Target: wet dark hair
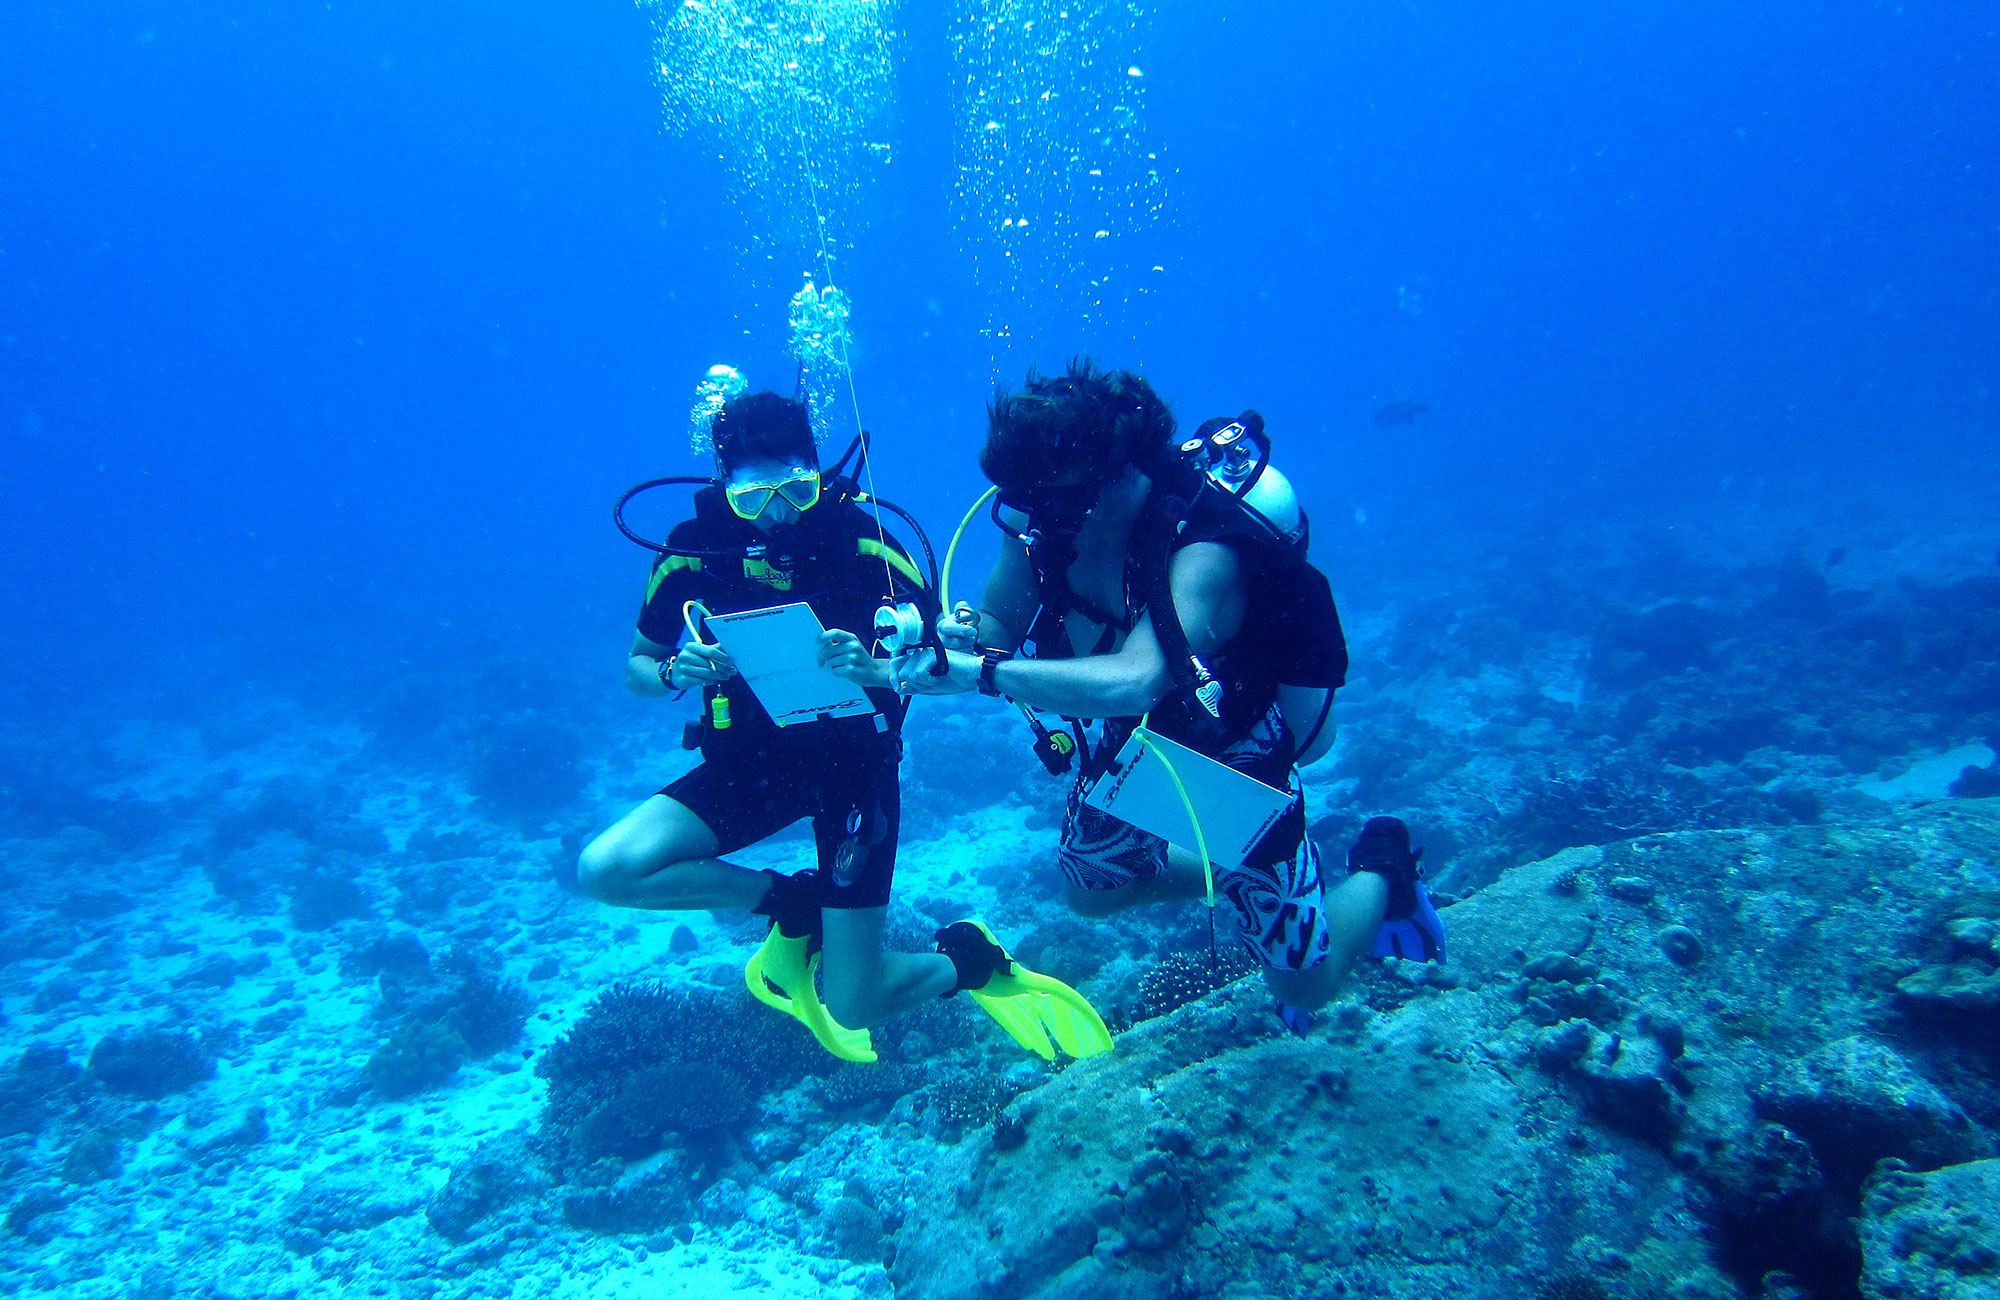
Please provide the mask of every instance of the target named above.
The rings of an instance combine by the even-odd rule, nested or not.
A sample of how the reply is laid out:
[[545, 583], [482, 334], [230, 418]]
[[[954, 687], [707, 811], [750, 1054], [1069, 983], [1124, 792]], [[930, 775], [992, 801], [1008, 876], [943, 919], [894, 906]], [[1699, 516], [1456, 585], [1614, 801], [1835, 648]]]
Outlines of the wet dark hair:
[[817, 449], [806, 405], [770, 391], [762, 391], [730, 399], [711, 421], [711, 437], [717, 459], [725, 471], [750, 459], [790, 461], [818, 468]]
[[1143, 468], [1157, 460], [1172, 443], [1177, 425], [1169, 408], [1146, 380], [1129, 371], [1101, 371], [1088, 357], [1071, 361], [1062, 376], [1048, 377], [1031, 368], [1022, 392], [998, 391], [988, 409], [990, 427], [979, 465], [989, 480], [1005, 488], [1029, 487], [1076, 472], [1102, 484], [1116, 478], [1130, 464]]

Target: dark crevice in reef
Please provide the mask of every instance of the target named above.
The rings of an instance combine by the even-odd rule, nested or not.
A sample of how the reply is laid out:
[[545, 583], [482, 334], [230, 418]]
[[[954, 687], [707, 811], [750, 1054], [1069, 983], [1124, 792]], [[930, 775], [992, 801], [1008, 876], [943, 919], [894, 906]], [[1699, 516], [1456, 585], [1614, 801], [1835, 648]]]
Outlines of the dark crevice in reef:
[[1856, 1199], [1829, 1192], [1800, 1197], [1779, 1207], [1716, 1224], [1717, 1261], [1747, 1296], [1778, 1300], [1801, 1296], [1811, 1300], [1860, 1300], [1863, 1259], [1860, 1239], [1852, 1219], [1860, 1210]]

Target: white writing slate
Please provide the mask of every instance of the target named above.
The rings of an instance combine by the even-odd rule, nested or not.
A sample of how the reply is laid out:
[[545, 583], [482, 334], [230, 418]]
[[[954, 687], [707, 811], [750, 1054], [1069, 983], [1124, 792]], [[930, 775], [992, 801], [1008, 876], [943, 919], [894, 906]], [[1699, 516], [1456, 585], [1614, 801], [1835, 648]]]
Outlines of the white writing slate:
[[[1192, 805], [1213, 864], [1227, 868], [1241, 867], [1252, 849], [1288, 809], [1293, 796], [1175, 742], [1139, 728], [1086, 793], [1085, 803], [1198, 856], [1188, 805]], [[1187, 794], [1185, 803], [1166, 768], [1169, 762]]]
[[872, 714], [876, 710], [861, 687], [840, 677], [817, 662], [818, 640], [825, 630], [811, 606], [803, 602], [774, 607], [706, 616], [706, 625], [735, 663], [740, 674], [777, 725], [783, 727], [823, 719]]

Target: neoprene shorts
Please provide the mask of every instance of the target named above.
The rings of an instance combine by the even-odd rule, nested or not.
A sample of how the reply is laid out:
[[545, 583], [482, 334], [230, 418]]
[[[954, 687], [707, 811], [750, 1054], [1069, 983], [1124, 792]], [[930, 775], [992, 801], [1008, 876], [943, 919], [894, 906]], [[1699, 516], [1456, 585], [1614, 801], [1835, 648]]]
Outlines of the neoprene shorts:
[[891, 893], [900, 821], [900, 795], [895, 750], [885, 748], [880, 755], [826, 754], [781, 760], [705, 762], [658, 792], [687, 806], [717, 837], [719, 854], [731, 853], [761, 841], [803, 818], [812, 820], [818, 863], [826, 881], [826, 908], [857, 909], [887, 906]]

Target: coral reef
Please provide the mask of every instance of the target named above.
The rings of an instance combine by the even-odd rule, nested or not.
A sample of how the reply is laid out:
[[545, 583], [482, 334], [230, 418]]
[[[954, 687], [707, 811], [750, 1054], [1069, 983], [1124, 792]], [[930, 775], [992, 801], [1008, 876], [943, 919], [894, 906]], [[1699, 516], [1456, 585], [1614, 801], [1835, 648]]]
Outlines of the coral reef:
[[[1649, 559], [1545, 553], [1533, 587], [1494, 573], [1471, 600], [1399, 602], [1394, 625], [1363, 640], [1351, 686], [1341, 694], [1343, 737], [1332, 772], [1317, 779], [1371, 808], [1408, 811], [1448, 866], [1444, 882], [1461, 891], [1490, 880], [1506, 865], [1573, 846], [1686, 828], [1805, 824], [1869, 815], [1853, 785], [1911, 752], [2000, 734], [2000, 621], [1993, 613], [2000, 582], [1989, 576], [1889, 584], [1866, 591], [1835, 588], [1822, 570], [1795, 557], [1771, 564], [1703, 562], [1670, 545]], [[1960, 772], [1954, 793], [1972, 797], [1996, 788], [1989, 767]]]
[[1947, 925], [1947, 955], [1898, 981], [1897, 990], [1912, 1012], [1961, 1021], [2000, 1032], [2000, 923], [1990, 916], [1958, 917]]
[[37, 1045], [27, 1048], [0, 1079], [0, 1138], [37, 1132], [54, 1117], [75, 1105], [83, 1072], [61, 1048]]
[[1914, 1173], [1899, 1162], [1889, 1162], [1870, 1180], [1865, 1195], [1867, 1214], [1863, 1231], [1864, 1268], [1860, 1285], [1865, 1300], [1982, 1300], [2000, 1292], [2000, 1159], [1962, 1164], [1926, 1175]]
[[1854, 1187], [1882, 1159], [1895, 1157], [1922, 1171], [1973, 1160], [1989, 1154], [1990, 1143], [1958, 1105], [1922, 1076], [1893, 1048], [1861, 1036], [1846, 1036], [1789, 1063], [1772, 1083], [1757, 1091], [1758, 1111], [1804, 1137], [1833, 1177]]
[[1138, 1003], [1133, 1012], [1133, 1019], [1146, 1019], [1162, 1016], [1252, 973], [1257, 968], [1239, 946], [1233, 944], [1212, 954], [1197, 955], [1181, 949], [1166, 953], [1148, 967], [1140, 980]]
[[183, 1031], [144, 1030], [125, 1035], [111, 1034], [98, 1042], [89, 1056], [89, 1074], [110, 1091], [155, 1100], [186, 1091], [214, 1077], [217, 1059], [194, 1034]]
[[439, 1235], [456, 1242], [470, 1241], [491, 1225], [491, 1219], [524, 1200], [531, 1200], [547, 1189], [549, 1181], [540, 1174], [539, 1163], [527, 1142], [518, 1136], [511, 1135], [485, 1142], [470, 1158], [453, 1167], [446, 1185], [425, 1205], [426, 1220]]
[[364, 1070], [371, 1086], [385, 1097], [404, 1097], [446, 1082], [465, 1061], [486, 1058], [516, 1042], [533, 1006], [523, 986], [500, 977], [466, 945], [450, 948], [435, 968], [413, 935], [378, 936], [350, 951], [343, 961], [344, 972], [375, 972], [381, 996], [376, 1015], [390, 1025], [386, 1042], [370, 1058]]
[[[1933, 951], [1940, 907], [1981, 897], [2000, 838], [2000, 817], [1961, 802], [1882, 826], [1675, 833], [1569, 853], [1516, 871], [1452, 909], [1453, 966], [1409, 982], [1387, 1011], [1343, 1005], [1324, 1038], [1301, 1043], [1275, 1031], [1256, 989], [1236, 985], [1127, 1031], [1116, 1054], [1077, 1064], [1009, 1106], [1007, 1127], [969, 1134], [933, 1174], [958, 1195], [919, 1199], [894, 1241], [897, 1293], [915, 1300], [1248, 1294], [1481, 1295], [1520, 1296], [1526, 1278], [1548, 1293], [1612, 1296], [1851, 1295], [1876, 1256], [1883, 1193], [1861, 1200], [1860, 1179], [1882, 1160], [1934, 1166], [1984, 1155], [2000, 1112], [1950, 1097], [1937, 1083], [1952, 1046], [1890, 1046], [1905, 1013], [1897, 985], [1917, 953]], [[1706, 955], [1689, 964], [1659, 938], [1671, 926], [1697, 937]]]
[[625, 984], [604, 991], [566, 1036], [550, 1047], [535, 1067], [549, 1085], [543, 1128], [562, 1165], [586, 1164], [607, 1157], [629, 1161], [659, 1149], [668, 1134], [709, 1129], [743, 1115], [759, 1093], [785, 1087], [815, 1068], [828, 1069], [803, 1027], [786, 1017], [741, 1014], [741, 1001], [706, 990]]

